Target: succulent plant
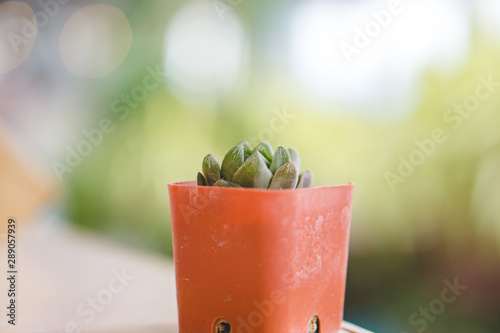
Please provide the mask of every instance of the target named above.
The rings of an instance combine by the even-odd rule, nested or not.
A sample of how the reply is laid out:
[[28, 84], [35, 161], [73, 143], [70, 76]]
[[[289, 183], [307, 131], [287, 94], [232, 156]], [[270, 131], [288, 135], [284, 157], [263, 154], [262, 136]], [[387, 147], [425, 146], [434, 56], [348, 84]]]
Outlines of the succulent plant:
[[265, 159], [261, 153], [257, 151], [255, 151], [236, 172], [233, 179], [234, 182], [239, 184], [244, 187], [262, 188], [266, 188], [269, 186], [270, 182], [273, 177], [273, 173], [269, 169], [266, 164]]
[[245, 162], [245, 151], [243, 145], [237, 145], [230, 150], [226, 155], [223, 160], [221, 170], [221, 177], [226, 180], [231, 182], [236, 172]]
[[293, 148], [287, 148], [279, 146], [274, 153], [272, 146], [267, 142], [260, 143], [254, 148], [245, 140], [240, 143], [229, 150], [225, 156], [220, 167], [217, 159], [211, 154], [206, 155], [202, 163], [202, 174], [200, 171], [197, 176], [197, 182], [199, 186], [234, 187], [280, 189], [290, 189], [311, 187], [313, 179], [312, 171], [308, 170], [299, 175], [301, 162], [298, 152]]
[[202, 165], [203, 174], [208, 185], [212, 185], [220, 179], [220, 175], [221, 171], [220, 169], [218, 160], [211, 154], [208, 154], [204, 159]]
[[297, 188], [296, 187], [299, 175], [295, 166], [294, 162], [289, 161], [278, 169], [274, 175], [271, 182], [269, 186], [270, 189]]

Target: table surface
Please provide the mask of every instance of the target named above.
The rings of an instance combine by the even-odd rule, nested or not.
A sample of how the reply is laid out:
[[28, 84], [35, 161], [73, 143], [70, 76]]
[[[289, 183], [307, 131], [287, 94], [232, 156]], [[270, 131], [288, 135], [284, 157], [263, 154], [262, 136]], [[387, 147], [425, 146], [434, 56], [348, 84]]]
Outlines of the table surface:
[[[0, 332], [47, 333], [76, 332], [105, 333], [160, 333], [178, 332], [174, 269], [171, 261], [163, 256], [115, 243], [98, 235], [69, 227], [66, 223], [53, 219], [43, 219], [18, 232], [17, 320], [15, 328], [4, 320], [0, 322]], [[343, 333], [369, 333], [370, 332], [348, 323], [344, 323]], [[6, 258], [5, 238], [0, 240], [2, 244], [0, 251], [1, 258]], [[8, 303], [6, 293], [0, 292], [0, 299], [3, 305]], [[7, 290], [7, 280], [0, 279], [0, 290]], [[0, 269], [5, 272], [5, 260], [0, 260]]]

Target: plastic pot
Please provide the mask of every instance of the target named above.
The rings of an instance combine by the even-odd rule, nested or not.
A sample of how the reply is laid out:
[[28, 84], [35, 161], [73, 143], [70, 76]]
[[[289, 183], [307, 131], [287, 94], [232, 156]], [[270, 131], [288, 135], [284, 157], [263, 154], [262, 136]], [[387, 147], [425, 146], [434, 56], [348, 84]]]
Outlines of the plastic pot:
[[180, 333], [254, 333], [311, 333], [315, 332], [332, 333], [340, 330], [343, 311], [352, 200], [353, 184], [293, 190], [268, 190], [208, 187], [198, 186], [193, 182], [169, 184], [179, 323]]

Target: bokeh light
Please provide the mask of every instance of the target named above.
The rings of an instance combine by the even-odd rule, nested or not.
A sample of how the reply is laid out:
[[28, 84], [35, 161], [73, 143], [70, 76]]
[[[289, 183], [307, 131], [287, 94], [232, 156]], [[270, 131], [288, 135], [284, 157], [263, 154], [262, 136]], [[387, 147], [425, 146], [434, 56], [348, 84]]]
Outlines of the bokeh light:
[[21, 2], [13, 1], [9, 1], [4, 3], [0, 3], [0, 75], [8, 72], [19, 66], [29, 55], [35, 43], [38, 31], [37, 25], [35, 19], [34, 12], [28, 4]]
[[186, 4], [174, 17], [168, 26], [165, 39], [164, 64], [169, 74], [168, 80], [171, 90], [179, 97], [195, 103], [206, 102], [212, 102], [235, 91], [235, 87], [242, 81], [243, 68], [248, 50], [248, 45], [245, 32], [241, 23], [236, 15], [227, 14], [222, 21], [210, 3], [204, 1]]
[[79, 10], [68, 19], [61, 33], [60, 42], [60, 48], [61, 58], [67, 70], [78, 77], [87, 78], [98, 78], [107, 75], [118, 67], [122, 62], [128, 53], [132, 42], [132, 33], [130, 25], [127, 18], [120, 9], [107, 5], [90, 5]]
[[[421, 92], [421, 73], [429, 68], [456, 69], [464, 60], [467, 55], [470, 38], [468, 17], [465, 9], [457, 6], [451, 1], [440, 1], [398, 2], [397, 10], [390, 11], [388, 2], [379, 0], [351, 1], [352, 2], [316, 0], [297, 4], [290, 21], [291, 57], [291, 69], [298, 84], [315, 99], [360, 110], [370, 118], [397, 119], [411, 112]], [[419, 24], [424, 16], [426, 24]]]

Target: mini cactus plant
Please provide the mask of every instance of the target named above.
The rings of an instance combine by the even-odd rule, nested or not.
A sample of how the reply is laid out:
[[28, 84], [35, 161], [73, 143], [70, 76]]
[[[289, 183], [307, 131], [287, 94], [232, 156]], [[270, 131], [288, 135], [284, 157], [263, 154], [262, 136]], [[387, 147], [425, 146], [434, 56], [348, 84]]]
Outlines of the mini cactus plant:
[[298, 152], [293, 148], [285, 148], [280, 146], [273, 152], [272, 146], [266, 142], [259, 143], [254, 149], [246, 140], [240, 143], [229, 150], [225, 156], [220, 167], [218, 160], [211, 154], [206, 155], [202, 163], [202, 174], [200, 171], [197, 176], [197, 182], [199, 186], [234, 187], [254, 188], [277, 189], [290, 189], [311, 187], [313, 179], [312, 171], [308, 170], [299, 175], [301, 163]]

